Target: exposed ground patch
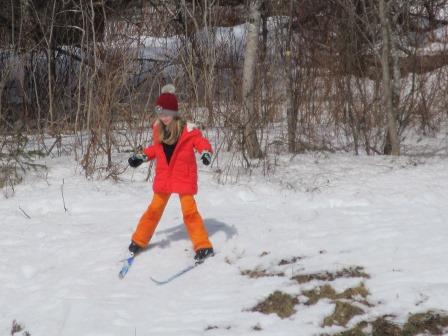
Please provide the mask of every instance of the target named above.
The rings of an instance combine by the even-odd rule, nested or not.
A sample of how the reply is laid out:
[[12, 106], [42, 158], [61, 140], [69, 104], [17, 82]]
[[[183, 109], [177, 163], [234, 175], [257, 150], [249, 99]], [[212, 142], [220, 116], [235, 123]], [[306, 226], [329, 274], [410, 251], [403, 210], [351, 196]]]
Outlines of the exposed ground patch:
[[[329, 299], [335, 303], [335, 309], [332, 315], [326, 318], [323, 322], [323, 326], [336, 325], [345, 326], [350, 319], [354, 316], [364, 313], [362, 309], [352, 304], [353, 303], [362, 304], [370, 306], [366, 298], [369, 293], [363, 282], [356, 287], [349, 288], [338, 294], [329, 283], [311, 290], [300, 293], [309, 299], [303, 304], [306, 306], [312, 305], [323, 299]], [[264, 300], [249, 310], [260, 312], [264, 314], [276, 314], [282, 318], [286, 318], [296, 313], [295, 306], [300, 303], [298, 298], [279, 291], [275, 291]], [[308, 282], [313, 280], [332, 281], [338, 278], [368, 278], [369, 276], [362, 267], [356, 266], [352, 266], [333, 273], [326, 272], [304, 275], [299, 275], [292, 278], [300, 283]], [[253, 270], [246, 270], [241, 272], [241, 274], [253, 278], [257, 278], [271, 276], [284, 276], [284, 272], [276, 273], [269, 272], [261, 267], [258, 267]], [[278, 264], [279, 266], [288, 265], [296, 262], [303, 257], [294, 257], [289, 259], [282, 259]]]
[[216, 325], [210, 325], [206, 327], [204, 331], [208, 331], [220, 329], [229, 330], [231, 329], [231, 326], [222, 326], [220, 327]]
[[[241, 271], [241, 274], [248, 277], [253, 278], [269, 277], [276, 276], [285, 276], [285, 272], [275, 272], [269, 271], [261, 266], [257, 266], [255, 269], [251, 270], [245, 270]], [[296, 256], [294, 257], [293, 257], [282, 259], [277, 263], [277, 266], [285, 266], [289, 265], [294, 264], [300, 260], [304, 259], [306, 257]], [[259, 256], [261, 257], [265, 256], [269, 254], [269, 252], [264, 252]]]
[[[373, 321], [363, 321], [359, 323], [351, 329], [332, 335], [335, 336], [406, 336], [429, 335], [446, 335], [448, 328], [448, 316], [446, 312], [427, 311], [426, 313], [413, 314], [409, 316], [407, 321], [402, 327], [390, 321], [393, 316], [388, 315], [380, 317]], [[327, 334], [321, 334], [321, 336], [330, 336]]]
[[275, 276], [284, 276], [286, 275], [282, 272], [279, 272], [275, 273], [267, 271], [267, 270], [260, 267], [258, 267], [253, 270], [245, 270], [241, 271], [241, 274], [245, 276], [247, 276], [251, 278], [272, 277]]
[[325, 281], [333, 281], [339, 278], [363, 278], [367, 279], [371, 277], [365, 272], [363, 267], [359, 266], [350, 266], [352, 267], [345, 268], [339, 271], [333, 272], [323, 272], [311, 274], [302, 274], [292, 277], [292, 279], [297, 281], [300, 284], [310, 282], [314, 280]]
[[[281, 318], [287, 318], [300, 311], [300, 307], [311, 306], [323, 299], [329, 300], [335, 304], [333, 312], [322, 321], [322, 327], [335, 326], [345, 327], [355, 316], [363, 315], [367, 309], [374, 306], [367, 300], [369, 292], [363, 281], [356, 287], [348, 288], [339, 293], [331, 286], [330, 282], [340, 278], [352, 278], [369, 279], [370, 275], [360, 266], [351, 266], [335, 272], [323, 272], [297, 275], [291, 278], [301, 284], [308, 283], [315, 280], [326, 283], [310, 290], [302, 291], [300, 295], [300, 306], [298, 297], [279, 291], [274, 292], [250, 310], [260, 312], [264, 314], [276, 314]], [[443, 311], [431, 311], [409, 315], [408, 319], [404, 325], [399, 325], [393, 322], [394, 315], [385, 315], [372, 321], [366, 320], [360, 322], [350, 329], [334, 334], [321, 334], [321, 336], [397, 336], [448, 335], [448, 313]], [[265, 269], [259, 267], [253, 270], [241, 271], [243, 275], [255, 278], [270, 276], [284, 276], [283, 272], [277, 273], [269, 272]], [[277, 266], [289, 265], [297, 262], [302, 257], [294, 257], [289, 259], [282, 259]], [[259, 323], [252, 330], [261, 330]], [[303, 297], [307, 297], [307, 301], [302, 301]]]
[[331, 326], [335, 325], [344, 326], [355, 316], [364, 314], [364, 311], [360, 308], [348, 302], [342, 301], [335, 301], [336, 306], [332, 314], [324, 319], [322, 326]]
[[321, 299], [329, 299], [334, 301], [343, 299], [348, 300], [356, 301], [366, 305], [370, 304], [365, 300], [369, 293], [363, 282], [361, 284], [356, 287], [349, 288], [342, 292], [338, 293], [328, 284], [324, 285], [308, 291], [304, 291], [302, 294], [308, 298], [308, 301], [304, 305], [312, 305], [316, 303]]
[[271, 314], [275, 313], [281, 318], [287, 318], [296, 313], [295, 307], [299, 302], [297, 298], [286, 293], [280, 291], [276, 291], [271, 294], [264, 300], [251, 309], [249, 311], [260, 312], [264, 314]]
[[15, 320], [12, 323], [10, 334], [12, 336], [18, 335], [25, 336], [31, 336], [31, 334], [27, 331], [23, 325]]
[[288, 259], [283, 259], [277, 264], [280, 266], [288, 265], [293, 264], [299, 261], [299, 260], [303, 260], [305, 257], [300, 256], [296, 256]]
[[408, 319], [407, 323], [403, 326], [403, 336], [412, 336], [423, 333], [429, 333], [432, 335], [443, 335], [446, 330], [447, 332], [448, 324], [448, 315], [446, 312], [442, 312], [428, 311], [428, 312], [417, 314], [411, 315]]

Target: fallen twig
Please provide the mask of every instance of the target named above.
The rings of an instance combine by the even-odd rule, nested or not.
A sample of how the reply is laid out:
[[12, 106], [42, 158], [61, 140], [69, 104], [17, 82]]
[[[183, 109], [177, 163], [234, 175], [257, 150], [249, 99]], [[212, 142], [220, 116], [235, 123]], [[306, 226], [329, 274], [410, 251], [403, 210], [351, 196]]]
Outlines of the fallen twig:
[[66, 207], [64, 195], [63, 189], [64, 183], [64, 179], [62, 180], [61, 191], [63, 203], [63, 206], [66, 213], [69, 210]]
[[26, 217], [26, 218], [31, 219], [31, 218], [20, 206], [19, 204], [19, 208], [21, 211]]

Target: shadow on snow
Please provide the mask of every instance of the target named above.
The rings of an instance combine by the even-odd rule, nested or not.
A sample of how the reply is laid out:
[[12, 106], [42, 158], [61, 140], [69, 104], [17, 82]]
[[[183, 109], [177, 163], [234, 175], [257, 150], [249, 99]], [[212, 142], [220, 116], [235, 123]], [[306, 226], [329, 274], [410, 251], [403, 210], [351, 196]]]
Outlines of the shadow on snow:
[[[165, 236], [162, 240], [152, 243], [151, 242], [147, 249], [151, 249], [156, 247], [161, 248], [165, 248], [169, 246], [172, 242], [183, 240], [189, 240], [185, 227], [184, 223], [179, 225], [168, 229], [156, 231], [156, 236]], [[224, 232], [227, 241], [234, 237], [237, 233], [235, 226], [224, 223], [214, 219], [204, 219], [205, 225], [210, 237], [214, 235], [219, 232]]]

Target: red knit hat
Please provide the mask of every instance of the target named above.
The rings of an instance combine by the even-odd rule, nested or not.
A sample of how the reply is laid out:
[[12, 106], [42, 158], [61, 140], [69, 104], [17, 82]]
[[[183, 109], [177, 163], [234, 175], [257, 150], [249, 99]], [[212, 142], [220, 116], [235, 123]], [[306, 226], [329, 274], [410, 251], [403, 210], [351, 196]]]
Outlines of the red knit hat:
[[161, 90], [161, 95], [157, 98], [156, 103], [156, 113], [159, 115], [178, 116], [178, 104], [177, 99], [175, 95], [175, 88], [173, 84], [168, 84], [163, 86]]

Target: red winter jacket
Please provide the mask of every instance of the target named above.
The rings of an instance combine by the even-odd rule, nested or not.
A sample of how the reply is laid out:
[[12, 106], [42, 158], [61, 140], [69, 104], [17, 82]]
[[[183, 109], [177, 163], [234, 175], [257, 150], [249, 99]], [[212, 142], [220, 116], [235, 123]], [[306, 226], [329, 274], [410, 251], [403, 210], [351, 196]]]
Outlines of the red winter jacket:
[[153, 145], [148, 146], [144, 151], [149, 160], [156, 159], [156, 165], [155, 176], [153, 186], [153, 191], [157, 193], [161, 193], [196, 194], [198, 189], [197, 182], [197, 167], [195, 155], [195, 150], [201, 153], [205, 151], [212, 153], [212, 148], [208, 140], [204, 138], [201, 132], [194, 124], [188, 123], [185, 126], [179, 138], [168, 166], [162, 144], [158, 140], [156, 122], [153, 127], [153, 137], [154, 141]]

